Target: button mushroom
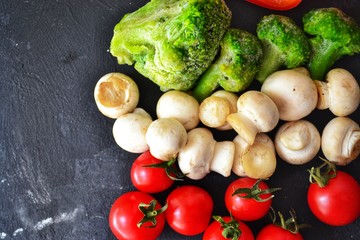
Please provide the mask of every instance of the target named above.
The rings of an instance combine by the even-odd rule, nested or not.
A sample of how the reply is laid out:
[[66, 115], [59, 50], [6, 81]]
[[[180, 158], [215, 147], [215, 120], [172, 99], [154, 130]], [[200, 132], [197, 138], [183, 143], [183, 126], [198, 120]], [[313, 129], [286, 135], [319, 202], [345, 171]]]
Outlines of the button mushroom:
[[100, 78], [95, 87], [94, 92], [94, 96], [96, 104], [100, 112], [104, 115], [110, 118], [116, 119], [122, 115], [133, 111], [136, 107], [138, 103], [139, 99], [139, 91], [135, 81], [128, 76], [124, 74], [115, 72], [116, 73], [109, 73]]
[[276, 151], [280, 158], [289, 163], [298, 165], [307, 163], [314, 158], [320, 149], [320, 134], [316, 127], [310, 122], [306, 120], [299, 120], [297, 121], [287, 122], [280, 126], [276, 133], [274, 142], [275, 144]]
[[261, 88], [261, 91], [270, 97], [275, 103], [278, 109], [281, 120], [288, 121], [296, 121], [310, 114], [316, 107], [318, 99], [317, 87], [312, 79], [301, 69], [289, 69], [285, 70], [281, 70], [273, 73], [266, 79]]
[[150, 115], [142, 109], [136, 108], [133, 113], [129, 113], [122, 115], [114, 122], [113, 129], [113, 136], [117, 144], [123, 149], [129, 152], [136, 153], [142, 153], [150, 149], [147, 143], [145, 137], [147, 130], [149, 126], [152, 122]]
[[212, 159], [211, 158], [210, 169], [211, 171], [216, 172], [224, 176], [225, 177], [229, 177], [231, 174], [231, 172], [233, 164], [235, 151], [235, 146], [234, 142], [230, 141], [223, 141], [221, 142], [216, 142]]
[[333, 162], [338, 165], [346, 165], [357, 158], [360, 153], [360, 129], [359, 124], [347, 117], [335, 117], [328, 123], [323, 130], [322, 135], [321, 148], [324, 155], [329, 161]]
[[156, 109], [157, 117], [160, 118], [174, 118], [180, 121], [184, 126], [186, 130], [190, 130], [196, 127], [199, 123], [199, 114], [198, 116], [199, 108], [199, 104], [197, 100], [192, 96], [184, 92], [176, 90], [172, 90], [165, 93], [160, 97], [157, 103]]
[[268, 96], [261, 92], [253, 90], [244, 93], [238, 98], [237, 105], [238, 112], [228, 115], [227, 120], [228, 122], [233, 128], [245, 141], [251, 145], [253, 143], [257, 133], [262, 132], [269, 132], [275, 128], [279, 120], [279, 113], [277, 108], [275, 104]]
[[213, 157], [216, 142], [213, 137], [211, 131], [205, 128], [196, 128], [188, 131], [187, 141], [186, 145], [180, 151], [178, 155], [178, 164], [180, 169], [188, 178], [196, 180], [204, 178], [210, 171], [210, 164]]
[[347, 116], [354, 112], [358, 108], [360, 101], [360, 90], [359, 85], [357, 81], [351, 73], [344, 69], [338, 68], [329, 71], [326, 77], [326, 82], [322, 81], [315, 80], [318, 91], [319, 98], [317, 108], [321, 110], [325, 109], [329, 109], [334, 115], [339, 116]]
[[185, 146], [187, 139], [187, 133], [184, 127], [179, 121], [174, 118], [161, 118], [152, 122], [148, 128], [146, 134], [146, 141], [149, 146], [149, 150], [154, 157], [162, 160], [167, 161], [177, 157], [179, 151]]

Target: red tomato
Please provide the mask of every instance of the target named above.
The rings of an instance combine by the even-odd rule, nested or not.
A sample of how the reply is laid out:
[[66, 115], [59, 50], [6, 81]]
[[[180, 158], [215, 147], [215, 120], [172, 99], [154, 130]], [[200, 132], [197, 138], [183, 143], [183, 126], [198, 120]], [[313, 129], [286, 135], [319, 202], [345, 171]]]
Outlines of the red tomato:
[[[244, 177], [236, 180], [231, 183], [228, 187], [225, 193], [225, 203], [226, 207], [230, 213], [233, 217], [242, 221], [252, 221], [257, 220], [265, 216], [268, 212], [272, 204], [271, 193], [261, 194], [259, 195], [260, 199], [269, 199], [265, 201], [257, 201], [253, 198], [243, 198], [247, 194], [243, 193], [236, 195], [232, 195], [237, 189], [242, 188], [251, 189], [258, 180], [246, 177]], [[258, 188], [261, 190], [267, 190], [269, 189], [268, 185], [264, 182], [260, 181]]]
[[[235, 231], [230, 228], [227, 229], [225, 225], [224, 227], [219, 221], [215, 220], [209, 225], [205, 231], [202, 239], [205, 240], [219, 240], [232, 239], [230, 238], [226, 238], [222, 235], [224, 230], [227, 231]], [[254, 240], [254, 236], [250, 228], [244, 223], [233, 218], [229, 216], [226, 216], [221, 219], [227, 224], [231, 223], [234, 221], [234, 222], [239, 224], [238, 228], [240, 231], [240, 236], [237, 240]], [[233, 224], [231, 224], [231, 227], [234, 227]]]
[[213, 201], [211, 197], [208, 192], [201, 188], [196, 186], [181, 186], [172, 191], [168, 196], [167, 199], [168, 208], [165, 212], [166, 221], [173, 230], [183, 235], [191, 236], [199, 234], [203, 232], [207, 227], [211, 219], [213, 207]]
[[261, 229], [256, 238], [256, 240], [303, 240], [303, 238], [300, 233], [292, 233], [289, 231], [284, 229], [280, 226], [274, 224], [270, 224]]
[[165, 162], [156, 158], [151, 155], [150, 150], [141, 154], [133, 163], [130, 174], [133, 185], [139, 190], [148, 193], [156, 193], [161, 192], [169, 188], [174, 182], [166, 173], [165, 168], [157, 167], [146, 167], [146, 166], [155, 164], [164, 163]]
[[316, 182], [310, 184], [307, 195], [307, 199], [309, 207], [313, 214], [321, 221], [329, 225], [338, 226], [346, 225], [356, 220], [360, 215], [360, 184], [350, 175], [341, 171], [336, 171], [336, 176], [330, 179], [327, 185], [321, 188]]
[[301, 0], [260, 0], [245, 0], [251, 3], [255, 4], [259, 6], [273, 10], [288, 10], [294, 8], [300, 4]]
[[[138, 223], [143, 219], [144, 215], [140, 209], [139, 211], [139, 205], [142, 203], [148, 204], [155, 199], [148, 194], [142, 192], [136, 191], [132, 191], [134, 192], [129, 192], [122, 195], [114, 202], [110, 210], [109, 218], [109, 222], [110, 228], [113, 233], [117, 239], [122, 240], [132, 240], [136, 239], [153, 240], [157, 238], [163, 230], [165, 223], [165, 218], [164, 214], [159, 214], [155, 217], [156, 225], [151, 222], [147, 222], [139, 227]], [[156, 203], [155, 210], [161, 209], [160, 204]]]

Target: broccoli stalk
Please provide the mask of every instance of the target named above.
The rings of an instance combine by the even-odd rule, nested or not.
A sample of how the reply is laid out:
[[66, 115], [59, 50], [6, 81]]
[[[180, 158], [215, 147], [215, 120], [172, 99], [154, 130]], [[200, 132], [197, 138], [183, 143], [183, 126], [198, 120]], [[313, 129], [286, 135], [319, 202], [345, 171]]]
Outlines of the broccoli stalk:
[[259, 68], [262, 57], [262, 47], [258, 38], [250, 33], [243, 30], [232, 28], [233, 29], [228, 29], [220, 43], [220, 54], [218, 58], [206, 71], [200, 78], [198, 82], [195, 86], [192, 93], [195, 98], [200, 102], [210, 95], [214, 91], [219, 87], [231, 92], [239, 92], [244, 90], [249, 86], [253, 79]]
[[114, 34], [110, 46], [110, 53], [117, 58], [119, 64], [126, 64], [130, 65], [134, 64], [135, 69], [144, 76], [148, 78], [158, 85], [163, 92], [171, 89], [182, 90], [187, 90], [191, 88], [202, 73], [207, 69], [214, 59], [219, 48], [220, 41], [230, 25], [231, 17], [231, 12], [228, 8], [223, 0], [153, 0], [134, 12], [126, 14], [114, 28]]
[[270, 14], [272, 15], [264, 16], [257, 25], [257, 34], [263, 46], [263, 59], [259, 70], [255, 78], [262, 83], [263, 83], [268, 76], [282, 67], [293, 68], [299, 67], [306, 64], [309, 58], [311, 49], [306, 36], [304, 32], [293, 20], [288, 17], [280, 15]]
[[335, 8], [322, 8], [318, 9], [312, 10], [303, 16], [304, 31], [312, 36], [309, 40], [312, 50], [308, 66], [312, 79], [322, 80], [331, 67], [340, 58], [345, 55], [352, 55], [360, 52], [360, 30], [359, 26], [354, 19], [347, 15], [339, 9]]

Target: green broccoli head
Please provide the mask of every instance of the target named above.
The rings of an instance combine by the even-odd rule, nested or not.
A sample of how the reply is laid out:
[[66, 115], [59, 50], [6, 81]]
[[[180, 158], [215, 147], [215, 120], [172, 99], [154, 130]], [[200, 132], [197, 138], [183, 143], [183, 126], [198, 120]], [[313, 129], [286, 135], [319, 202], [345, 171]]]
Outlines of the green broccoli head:
[[207, 97], [220, 86], [224, 89], [231, 92], [239, 92], [244, 90], [249, 86], [253, 79], [259, 68], [262, 57], [262, 47], [260, 41], [255, 35], [243, 30], [232, 28], [233, 29], [228, 29], [220, 43], [221, 48], [219, 57], [216, 60], [200, 78], [198, 83], [195, 86], [192, 94], [200, 102]]
[[303, 16], [304, 31], [313, 37], [310, 38], [310, 44], [312, 48], [312, 52], [308, 66], [311, 75], [313, 79], [322, 80], [327, 72], [338, 59], [345, 55], [352, 55], [360, 52], [360, 30], [359, 26], [354, 19], [347, 15], [339, 9], [335, 8], [321, 8], [319, 9], [311, 10]]
[[294, 68], [302, 66], [306, 64], [309, 58], [311, 50], [308, 40], [304, 32], [293, 20], [286, 16], [272, 14], [263, 17], [257, 25], [257, 34], [263, 46], [264, 56], [260, 69], [255, 78], [261, 82], [262, 82], [272, 73], [278, 70], [283, 66], [287, 68]]
[[135, 69], [144, 76], [156, 83], [163, 92], [171, 89], [182, 90], [187, 90], [191, 88], [199, 77], [208, 67], [215, 57], [218, 50], [220, 41], [230, 24], [231, 18], [231, 13], [223, 0], [153, 0], [133, 13], [126, 14], [114, 28], [114, 35], [111, 41], [110, 50], [111, 54], [117, 58], [119, 64], [134, 64]]

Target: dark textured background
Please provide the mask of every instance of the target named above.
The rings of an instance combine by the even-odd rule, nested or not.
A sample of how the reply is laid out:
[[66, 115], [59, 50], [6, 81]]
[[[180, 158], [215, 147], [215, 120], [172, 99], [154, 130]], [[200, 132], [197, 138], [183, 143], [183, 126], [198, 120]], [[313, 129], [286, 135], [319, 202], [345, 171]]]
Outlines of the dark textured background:
[[[117, 0], [0, 0], [0, 7], [0, 239], [22, 239], [33, 240], [52, 239], [101, 240], [114, 238], [108, 227], [107, 216], [112, 203], [120, 194], [134, 189], [130, 181], [129, 170], [136, 155], [121, 150], [114, 142], [111, 130], [114, 121], [103, 116], [97, 110], [93, 97], [93, 89], [98, 79], [107, 72], [120, 71], [137, 80], [141, 94], [139, 106], [144, 108], [155, 117], [155, 104], [161, 93], [156, 86], [136, 73], [131, 66], [118, 66], [115, 59], [108, 52], [113, 27], [126, 12], [134, 11], [148, 1], [142, 0], [131, 1]], [[310, 213], [305, 201], [308, 177], [306, 169], [319, 164], [319, 159], [304, 166], [294, 166], [286, 164], [279, 159], [276, 172], [267, 183], [284, 189], [274, 198], [274, 208], [285, 213], [293, 207], [296, 211], [300, 222], [305, 222], [313, 226], [302, 231], [305, 239], [343, 240], [360, 239], [360, 219], [348, 226], [335, 228], [328, 227], [315, 219]], [[275, 13], [239, 0], [227, 0], [228, 5], [234, 13], [232, 27], [239, 27], [254, 33], [256, 24], [264, 14]], [[315, 7], [339, 7], [360, 22], [360, 6], [357, 0], [316, 1], [306, 0], [294, 10], [279, 13], [293, 17], [299, 25], [303, 13]], [[195, 184], [203, 187], [212, 194], [215, 204], [214, 214], [227, 214], [224, 207], [223, 196], [226, 186], [237, 177], [224, 178], [216, 174], [210, 174], [202, 181], [187, 181], [181, 184]], [[348, 69], [360, 80], [360, 55], [341, 59], [336, 65]], [[333, 115], [326, 111], [315, 111], [307, 118], [316, 124], [320, 132]], [[201, 235], [190, 238], [181, 236], [167, 227], [159, 239], [201, 239]], [[343, 168], [360, 182], [360, 159]], [[266, 224], [270, 222], [268, 218], [248, 224], [255, 233]], [[214, 134], [217, 140], [230, 139], [235, 136], [233, 132]], [[360, 109], [350, 117], [359, 123]], [[163, 203], [168, 191], [155, 196]]]

